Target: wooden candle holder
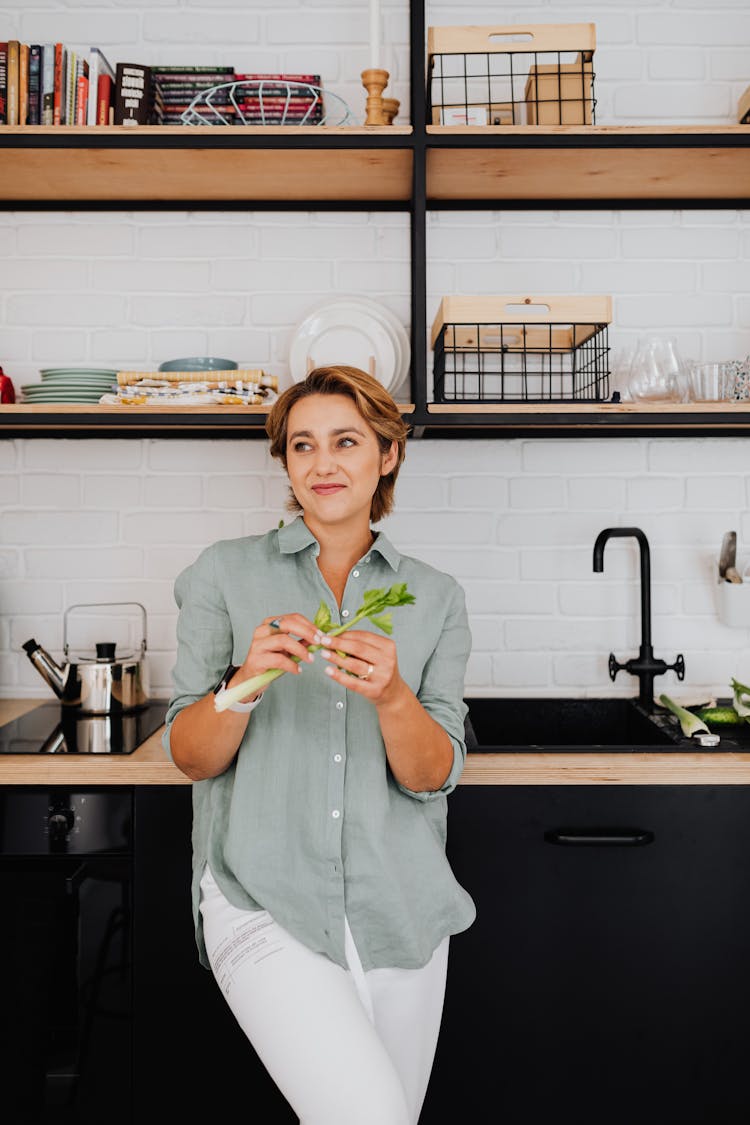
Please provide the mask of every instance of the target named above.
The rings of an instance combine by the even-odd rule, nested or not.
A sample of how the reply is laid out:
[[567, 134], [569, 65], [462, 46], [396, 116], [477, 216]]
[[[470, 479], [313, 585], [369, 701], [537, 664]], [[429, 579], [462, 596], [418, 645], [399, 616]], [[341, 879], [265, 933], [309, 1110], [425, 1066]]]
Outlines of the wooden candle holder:
[[367, 92], [365, 125], [373, 125], [380, 126], [389, 124], [383, 109], [383, 99], [382, 94], [388, 82], [390, 72], [377, 68], [370, 68], [361, 72], [361, 81]]
[[398, 113], [400, 105], [400, 100], [393, 98], [383, 98], [382, 101], [383, 112], [386, 118], [386, 123], [391, 126]]

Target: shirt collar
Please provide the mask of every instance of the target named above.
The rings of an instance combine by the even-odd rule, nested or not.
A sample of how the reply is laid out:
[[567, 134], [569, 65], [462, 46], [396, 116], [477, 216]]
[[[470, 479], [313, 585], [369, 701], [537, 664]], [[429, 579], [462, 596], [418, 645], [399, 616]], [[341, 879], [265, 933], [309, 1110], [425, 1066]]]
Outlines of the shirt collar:
[[[317, 540], [300, 515], [291, 522], [278, 529], [278, 539], [279, 549], [282, 554], [293, 554], [298, 553], [313, 545], [318, 548]], [[401, 555], [382, 531], [375, 531], [376, 538], [367, 555], [377, 551], [394, 571], [398, 571], [401, 559]]]

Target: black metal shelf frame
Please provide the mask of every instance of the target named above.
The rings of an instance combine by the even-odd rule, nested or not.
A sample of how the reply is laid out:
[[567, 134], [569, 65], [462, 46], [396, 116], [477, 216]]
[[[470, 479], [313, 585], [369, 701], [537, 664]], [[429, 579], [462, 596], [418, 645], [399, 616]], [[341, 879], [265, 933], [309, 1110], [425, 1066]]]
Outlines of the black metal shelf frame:
[[[635, 209], [719, 207], [735, 208], [750, 204], [750, 185], [745, 205], [736, 199], [556, 199], [553, 194], [543, 199], [430, 199], [426, 177], [428, 150], [569, 149], [733, 148], [750, 146], [750, 127], [746, 132], [610, 132], [593, 126], [557, 132], [505, 129], [500, 131], [427, 132], [424, 46], [426, 37], [424, 0], [410, 0], [410, 134], [371, 130], [365, 135], [326, 134], [326, 150], [409, 150], [412, 154], [412, 189], [410, 201], [387, 201], [382, 199], [277, 201], [272, 199], [192, 200], [61, 200], [65, 210], [276, 210], [401, 211], [410, 215], [412, 392], [413, 414], [407, 415], [415, 438], [640, 436], [748, 436], [750, 424], [729, 413], [684, 416], [663, 412], [656, 421], [653, 414], [558, 414], [547, 409], [538, 414], [482, 413], [430, 414], [427, 393], [427, 272], [426, 219], [429, 210], [556, 209]], [[144, 417], [133, 413], [113, 421], [111, 416], [36, 413], [32, 418], [4, 414], [0, 408], [0, 437], [211, 437], [264, 436], [264, 416], [191, 414], [189, 419], [176, 414]], [[20, 132], [2, 136], [0, 146], [39, 149], [75, 147], [119, 150], [158, 149], [167, 152], [186, 149], [291, 151], [322, 148], [317, 131], [257, 134], [218, 128], [210, 134], [187, 127], [168, 134], [140, 129], [121, 135], [82, 131], [77, 134]], [[0, 206], [6, 209], [50, 210], [49, 201], [5, 200]]]

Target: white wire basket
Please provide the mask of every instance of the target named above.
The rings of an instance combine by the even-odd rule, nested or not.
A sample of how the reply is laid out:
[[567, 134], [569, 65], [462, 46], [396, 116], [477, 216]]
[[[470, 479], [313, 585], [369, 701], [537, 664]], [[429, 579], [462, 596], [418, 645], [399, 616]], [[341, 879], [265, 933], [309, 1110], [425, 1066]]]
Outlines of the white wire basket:
[[182, 123], [188, 125], [253, 125], [340, 126], [354, 122], [352, 114], [344, 99], [330, 92], [323, 93], [322, 87], [305, 83], [264, 79], [228, 82], [204, 90], [197, 94], [181, 115]]

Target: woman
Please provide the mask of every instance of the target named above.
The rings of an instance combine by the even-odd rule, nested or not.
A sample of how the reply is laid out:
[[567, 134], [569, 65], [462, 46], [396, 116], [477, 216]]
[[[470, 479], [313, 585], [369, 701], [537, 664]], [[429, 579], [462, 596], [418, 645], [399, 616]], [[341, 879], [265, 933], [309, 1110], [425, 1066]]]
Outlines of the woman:
[[[212, 971], [244, 1033], [304, 1125], [416, 1125], [425, 1095], [442, 1016], [449, 935], [466, 929], [474, 920], [474, 903], [456, 881], [445, 856], [446, 798], [458, 781], [465, 759], [463, 683], [470, 642], [463, 592], [455, 579], [397, 551], [384, 534], [370, 528], [390, 512], [408, 432], [396, 405], [378, 381], [355, 367], [318, 368], [280, 395], [266, 419], [271, 452], [287, 470], [294, 521], [262, 535], [223, 541], [208, 548], [176, 580], [178, 650], [164, 743], [177, 767], [193, 780], [193, 905], [200, 962]], [[393, 610], [391, 637], [365, 622], [331, 640], [312, 622], [321, 601], [329, 607], [333, 624], [345, 624], [361, 605], [365, 591], [405, 583], [416, 602]], [[216, 693], [274, 668], [285, 672], [256, 697], [216, 712]]]

